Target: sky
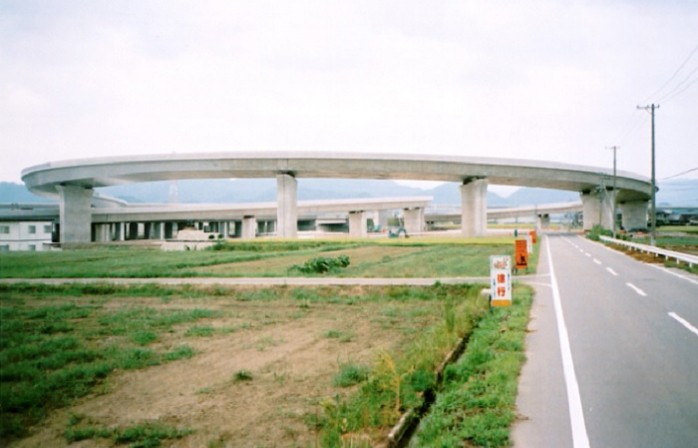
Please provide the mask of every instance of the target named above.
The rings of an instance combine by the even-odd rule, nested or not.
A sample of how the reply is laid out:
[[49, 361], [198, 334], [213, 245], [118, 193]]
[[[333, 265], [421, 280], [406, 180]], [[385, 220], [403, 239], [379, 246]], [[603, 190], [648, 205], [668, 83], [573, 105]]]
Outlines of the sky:
[[353, 0], [349, 1], [197, 1], [0, 0], [0, 181], [21, 182], [21, 169], [50, 161], [108, 156], [231, 151], [292, 151], [393, 153], [533, 159], [612, 168], [613, 154], [609, 147], [618, 146], [618, 169], [650, 177], [651, 114], [636, 107], [659, 103], [656, 113], [657, 179], [698, 177], [698, 0], [476, 1]]

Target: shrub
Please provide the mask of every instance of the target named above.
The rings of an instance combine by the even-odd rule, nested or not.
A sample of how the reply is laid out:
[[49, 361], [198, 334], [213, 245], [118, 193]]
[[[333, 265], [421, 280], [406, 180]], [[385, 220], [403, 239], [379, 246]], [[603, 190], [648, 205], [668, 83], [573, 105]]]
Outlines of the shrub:
[[338, 270], [339, 269], [348, 267], [350, 263], [349, 257], [345, 255], [341, 255], [335, 258], [323, 257], [319, 257], [308, 260], [302, 265], [295, 265], [290, 269], [299, 271], [306, 274], [317, 273], [321, 274]]
[[348, 387], [365, 381], [368, 377], [368, 368], [364, 366], [351, 363], [341, 364], [339, 373], [334, 378], [333, 385], [340, 387]]

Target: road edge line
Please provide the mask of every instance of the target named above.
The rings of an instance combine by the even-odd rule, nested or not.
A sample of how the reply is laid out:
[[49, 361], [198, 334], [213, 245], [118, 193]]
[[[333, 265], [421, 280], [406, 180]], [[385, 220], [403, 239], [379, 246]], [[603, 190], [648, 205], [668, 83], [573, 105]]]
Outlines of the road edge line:
[[586, 428], [578, 383], [576, 377], [567, 328], [564, 319], [557, 279], [555, 274], [552, 256], [548, 237], [546, 237], [546, 247], [550, 273], [551, 285], [561, 352], [562, 361], [567, 393], [571, 427], [574, 448], [589, 448], [589, 441]]
[[698, 329], [694, 327], [687, 321], [674, 312], [670, 312], [667, 314], [685, 327], [690, 331], [697, 335], [698, 337]]

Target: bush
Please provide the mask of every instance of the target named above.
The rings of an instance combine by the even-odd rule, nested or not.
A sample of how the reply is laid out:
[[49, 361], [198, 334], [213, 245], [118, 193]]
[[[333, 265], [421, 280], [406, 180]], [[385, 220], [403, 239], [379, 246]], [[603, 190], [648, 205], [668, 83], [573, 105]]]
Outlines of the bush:
[[601, 225], [597, 224], [592, 227], [592, 228], [587, 235], [588, 238], [594, 241], [600, 241], [600, 236], [606, 236], [610, 237], [613, 235], [613, 231], [603, 228]]
[[345, 255], [342, 255], [335, 258], [323, 257], [318, 257], [307, 261], [302, 265], [295, 265], [290, 269], [299, 271], [306, 274], [317, 273], [321, 274], [339, 270], [339, 269], [348, 267], [350, 263], [349, 257]]

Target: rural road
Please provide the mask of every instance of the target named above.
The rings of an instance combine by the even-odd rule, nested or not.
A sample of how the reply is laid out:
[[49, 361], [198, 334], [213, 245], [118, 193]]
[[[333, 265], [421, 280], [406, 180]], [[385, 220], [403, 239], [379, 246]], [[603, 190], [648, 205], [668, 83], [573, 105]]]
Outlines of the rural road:
[[538, 278], [531, 281], [537, 289], [527, 343], [527, 362], [522, 373], [517, 403], [522, 419], [515, 427], [513, 434], [515, 447], [698, 447], [698, 282], [694, 276], [643, 263], [575, 235], [546, 236], [542, 247]]

